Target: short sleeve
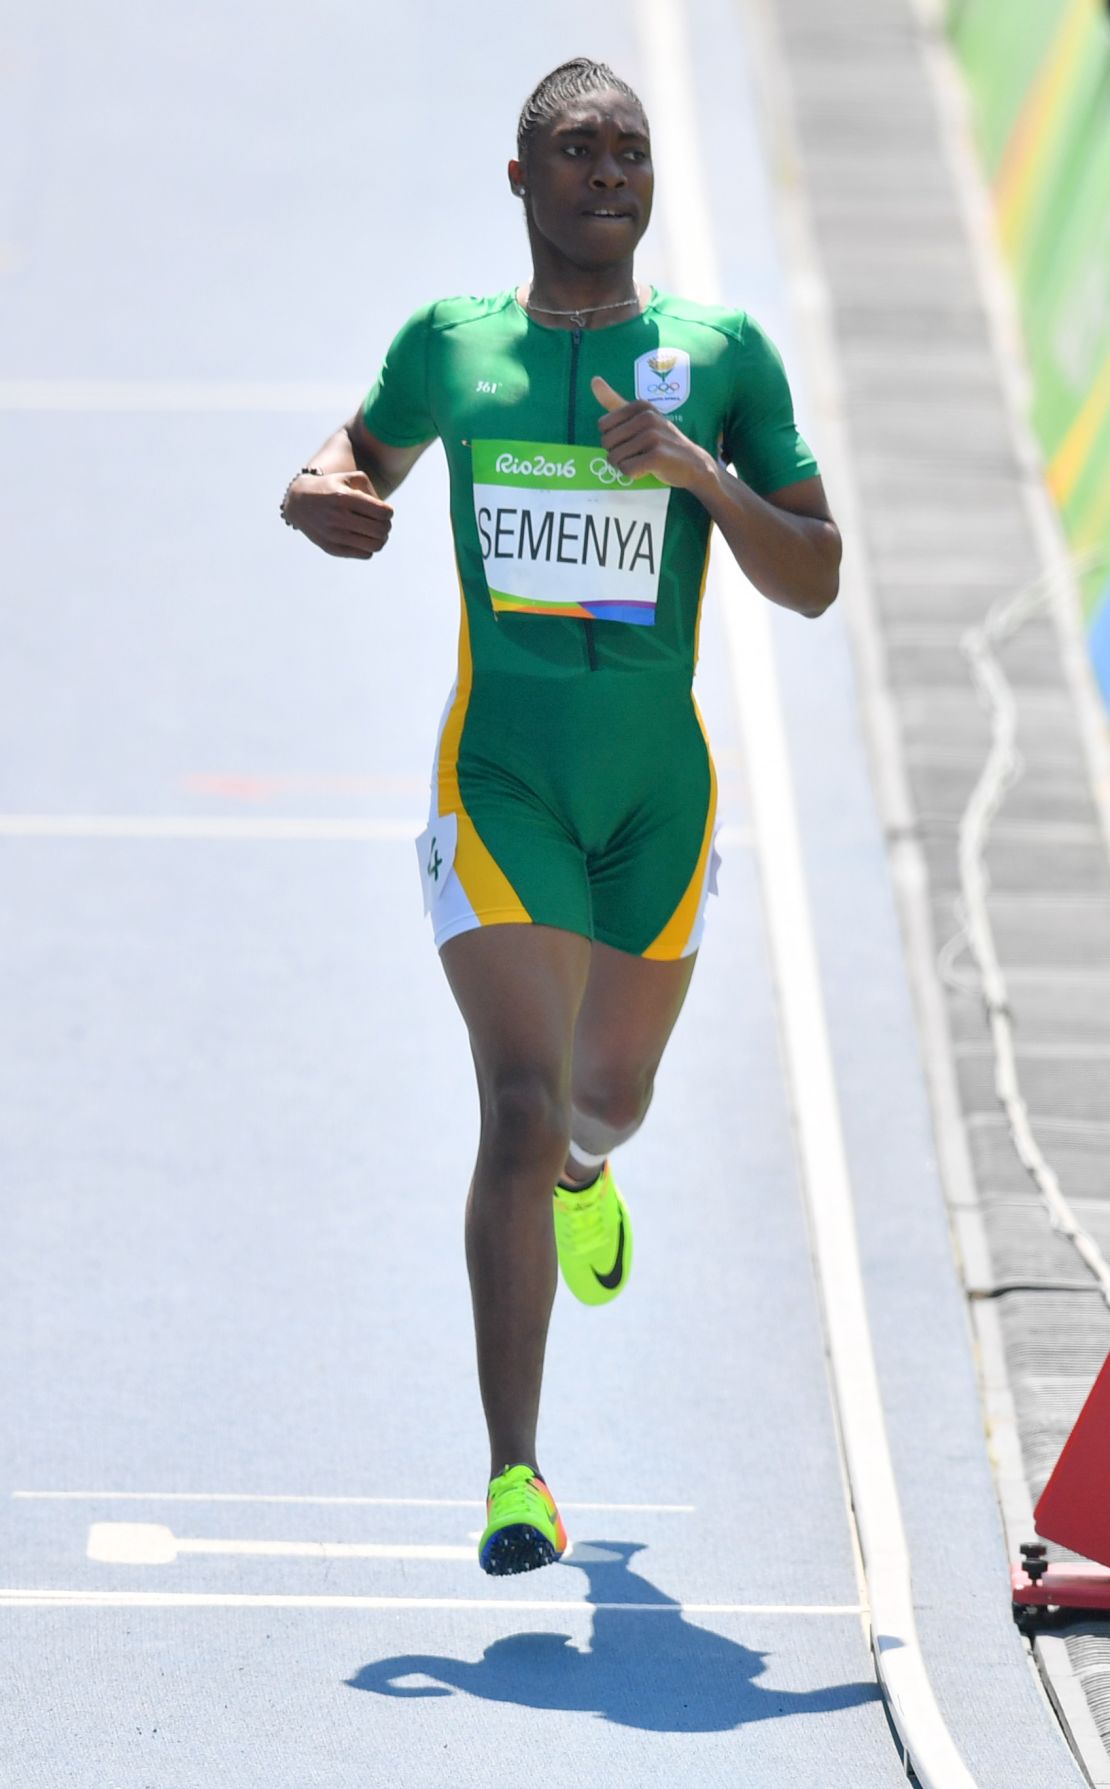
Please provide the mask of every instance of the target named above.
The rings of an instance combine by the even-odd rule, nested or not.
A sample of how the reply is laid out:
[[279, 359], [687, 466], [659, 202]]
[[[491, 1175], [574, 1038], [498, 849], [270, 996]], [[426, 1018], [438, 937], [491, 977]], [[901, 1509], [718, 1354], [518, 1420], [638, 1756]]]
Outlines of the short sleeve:
[[432, 306], [427, 306], [413, 314], [394, 338], [377, 379], [363, 403], [361, 412], [362, 420], [371, 434], [391, 446], [404, 447], [426, 443], [437, 436], [438, 430], [431, 414], [428, 386], [429, 343]]
[[769, 338], [752, 318], [745, 317], [736, 353], [734, 382], [723, 432], [723, 455], [742, 479], [761, 495], [818, 474], [817, 460], [796, 426], [792, 399], [781, 357]]

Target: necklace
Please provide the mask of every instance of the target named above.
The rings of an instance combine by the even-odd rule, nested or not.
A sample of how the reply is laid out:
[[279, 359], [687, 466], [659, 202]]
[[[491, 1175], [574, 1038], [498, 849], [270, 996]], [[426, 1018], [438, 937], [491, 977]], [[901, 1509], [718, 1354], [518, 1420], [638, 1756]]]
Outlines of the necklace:
[[628, 299], [589, 307], [580, 307], [572, 309], [560, 309], [537, 305], [529, 295], [524, 308], [544, 314], [571, 318], [579, 326], [586, 316], [619, 308], [626, 308], [640, 303], [639, 293]]

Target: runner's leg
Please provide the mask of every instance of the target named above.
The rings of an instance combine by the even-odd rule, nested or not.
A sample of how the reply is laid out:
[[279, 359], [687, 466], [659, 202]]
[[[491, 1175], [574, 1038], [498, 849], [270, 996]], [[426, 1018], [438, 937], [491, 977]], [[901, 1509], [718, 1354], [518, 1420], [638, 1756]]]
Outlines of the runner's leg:
[[596, 1176], [598, 1161], [637, 1131], [650, 1105], [657, 1067], [685, 999], [697, 954], [670, 962], [647, 960], [599, 943], [593, 944], [585, 993], [578, 1011], [573, 1044], [571, 1146], [563, 1178], [570, 1184], [586, 1184]]
[[478, 1081], [481, 1127], [477, 1159], [467, 1205], [466, 1242], [474, 1311], [480, 1389], [490, 1438], [492, 1476], [510, 1462], [536, 1466], [536, 1429], [547, 1331], [557, 1276], [551, 1205], [552, 1190], [566, 1158], [570, 1133], [571, 1062], [576, 1018], [587, 983], [592, 947], [584, 936], [540, 925], [502, 924], [465, 932], [443, 945], [441, 958], [451, 989], [468, 1028]]

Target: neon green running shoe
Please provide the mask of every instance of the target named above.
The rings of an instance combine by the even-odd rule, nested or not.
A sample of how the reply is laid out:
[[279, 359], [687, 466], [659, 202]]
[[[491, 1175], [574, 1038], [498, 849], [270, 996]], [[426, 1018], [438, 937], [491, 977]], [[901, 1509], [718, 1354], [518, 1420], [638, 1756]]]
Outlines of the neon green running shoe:
[[593, 1185], [576, 1192], [557, 1187], [554, 1196], [554, 1224], [559, 1264], [565, 1282], [576, 1298], [589, 1305], [601, 1305], [614, 1299], [627, 1283], [632, 1267], [633, 1239], [628, 1210], [616, 1187], [608, 1161]]
[[490, 1481], [487, 1498], [487, 1524], [479, 1542], [478, 1555], [482, 1569], [492, 1575], [510, 1575], [533, 1570], [557, 1561], [567, 1548], [567, 1535], [550, 1490], [529, 1464], [510, 1465]]

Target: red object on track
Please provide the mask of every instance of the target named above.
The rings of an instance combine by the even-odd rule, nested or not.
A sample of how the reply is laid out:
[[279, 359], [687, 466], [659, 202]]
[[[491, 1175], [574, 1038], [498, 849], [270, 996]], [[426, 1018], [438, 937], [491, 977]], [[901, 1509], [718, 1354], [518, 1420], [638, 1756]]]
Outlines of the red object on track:
[[1110, 1360], [1108, 1356], [1070, 1434], [1047, 1485], [1034, 1511], [1037, 1534], [1110, 1568]]
[[1029, 1577], [1023, 1566], [1012, 1566], [1011, 1571], [1012, 1600], [1016, 1607], [1032, 1608], [1095, 1609], [1110, 1610], [1110, 1572], [1100, 1566], [1080, 1562], [1046, 1566], [1035, 1579]]

